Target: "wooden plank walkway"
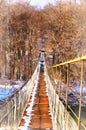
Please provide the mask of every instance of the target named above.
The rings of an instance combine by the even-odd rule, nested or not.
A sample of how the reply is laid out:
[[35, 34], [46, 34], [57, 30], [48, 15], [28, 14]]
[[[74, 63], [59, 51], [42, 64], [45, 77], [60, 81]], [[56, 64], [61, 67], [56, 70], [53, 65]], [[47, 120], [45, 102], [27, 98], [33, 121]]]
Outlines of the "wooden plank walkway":
[[19, 130], [53, 130], [52, 127], [52, 122], [49, 106], [49, 102], [46, 90], [46, 81], [43, 79], [45, 78], [44, 73], [44, 68], [43, 64], [40, 68], [40, 72], [38, 82], [36, 86], [34, 88], [29, 101], [28, 101], [26, 109], [21, 120], [20, 125], [18, 129]]

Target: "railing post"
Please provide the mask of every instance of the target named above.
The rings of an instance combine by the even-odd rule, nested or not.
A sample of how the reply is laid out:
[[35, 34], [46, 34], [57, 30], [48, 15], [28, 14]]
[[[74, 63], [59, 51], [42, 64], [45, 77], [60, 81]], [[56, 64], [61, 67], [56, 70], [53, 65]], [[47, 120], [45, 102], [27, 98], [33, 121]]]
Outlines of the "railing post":
[[7, 114], [8, 112], [7, 119], [8, 117], [7, 124], [7, 129], [11, 129], [9, 128], [10, 122], [10, 115], [9, 110], [10, 112], [10, 105], [9, 107], [10, 103], [8, 101], [7, 104]]
[[67, 64], [67, 78], [66, 91], [66, 110], [68, 106], [68, 93], [69, 81], [69, 64]]
[[14, 103], [13, 99], [11, 100], [12, 106], [12, 112], [11, 110], [12, 116], [12, 127], [14, 130]]
[[61, 89], [62, 77], [61, 66], [60, 68], [60, 78], [59, 89], [59, 97], [61, 94]]
[[20, 118], [21, 114], [21, 109], [20, 111], [21, 103], [21, 91], [19, 91], [19, 101], [18, 106], [19, 104], [18, 109], [18, 118]]
[[16, 124], [16, 113], [17, 109], [16, 98], [16, 93], [14, 96], [14, 124]]
[[82, 60], [81, 63], [81, 79], [80, 92], [80, 99], [79, 108], [79, 112], [78, 125], [78, 130], [80, 130], [80, 126], [81, 118], [81, 113], [82, 101], [82, 94], [83, 84], [83, 80], [84, 68], [84, 60]]
[[53, 68], [51, 68], [51, 79], [53, 79]]

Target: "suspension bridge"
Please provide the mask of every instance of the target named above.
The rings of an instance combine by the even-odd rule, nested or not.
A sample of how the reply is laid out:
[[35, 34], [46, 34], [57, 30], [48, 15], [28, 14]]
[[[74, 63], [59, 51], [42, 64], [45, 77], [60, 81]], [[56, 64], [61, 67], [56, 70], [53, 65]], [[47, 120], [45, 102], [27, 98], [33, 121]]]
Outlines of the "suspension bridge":
[[[10, 97], [2, 104], [0, 106], [0, 130], [75, 130], [73, 129], [80, 130], [86, 130], [86, 118], [82, 118], [84, 112], [86, 116], [85, 110], [86, 108], [86, 96], [85, 91], [82, 91], [85, 89], [83, 85], [84, 85], [85, 71], [85, 66], [86, 56], [82, 57], [69, 61], [59, 64], [52, 66], [46, 66], [45, 53], [46, 52], [42, 50], [41, 52], [39, 61], [33, 74], [29, 81], [26, 83]], [[70, 71], [76, 64], [78, 65], [78, 69], [75, 68], [74, 71], [75, 73], [77, 70], [78, 76], [78, 80], [80, 83], [80, 87], [78, 92], [73, 89], [71, 83], [72, 85], [71, 73]], [[76, 114], [74, 107], [76, 107], [76, 105], [78, 110]], [[75, 75], [77, 77], [76, 72]]]

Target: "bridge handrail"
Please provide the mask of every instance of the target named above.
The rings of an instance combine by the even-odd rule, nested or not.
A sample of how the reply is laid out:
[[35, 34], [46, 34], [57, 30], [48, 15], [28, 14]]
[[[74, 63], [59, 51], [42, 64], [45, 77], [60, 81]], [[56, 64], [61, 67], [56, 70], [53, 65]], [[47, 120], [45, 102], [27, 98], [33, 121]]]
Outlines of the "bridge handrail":
[[[25, 88], [25, 86], [28, 82], [28, 80], [26, 80], [24, 84], [20, 87], [18, 88], [20, 89], [16, 89], [13, 94], [10, 95], [7, 99], [3, 100], [3, 104], [0, 104], [0, 108], [4, 105], [9, 101], [11, 100], [11, 97], [12, 99], [15, 95], [16, 94], [21, 91], [19, 90], [22, 90], [24, 86]], [[38, 60], [38, 58], [34, 58], [36, 59], [33, 59], [33, 63], [35, 60], [36, 65], [38, 64], [36, 63]], [[32, 75], [31, 74], [31, 76], [32, 76]], [[30, 80], [30, 79], [29, 78], [29, 80]]]
[[62, 63], [51, 66], [48, 66], [48, 68], [53, 68], [61, 66], [72, 63], [77, 62], [82, 60], [86, 60], [86, 56], [81, 56], [83, 57], [79, 57], [65, 62], [62, 62]]
[[13, 94], [9, 97], [8, 97], [4, 103], [0, 105], [0, 129], [4, 130], [4, 129], [8, 130], [12, 130], [13, 128], [13, 130], [17, 129], [18, 126], [23, 112], [27, 101], [29, 98], [31, 93], [34, 86], [34, 83], [37, 77], [38, 71], [38, 64], [32, 76], [29, 80], [30, 81], [26, 81], [18, 90], [16, 90], [14, 94]]
[[[57, 87], [58, 85], [58, 94], [60, 98], [60, 95], [62, 99], [62, 94], [63, 94], [62, 91], [61, 85], [63, 76], [65, 73], [65, 76], [66, 80], [65, 78], [66, 83], [65, 81], [65, 100], [63, 99], [65, 103], [66, 108], [69, 109], [70, 109], [70, 110], [75, 117], [76, 119], [77, 117], [78, 123], [78, 130], [80, 130], [81, 124], [84, 129], [85, 130], [86, 130], [86, 127], [83, 123], [81, 119], [81, 117], [82, 103], [84, 99], [83, 98], [83, 93], [82, 95], [83, 91], [83, 87], [84, 75], [84, 68], [85, 70], [84, 65], [85, 60], [86, 62], [86, 56], [81, 56], [83, 57], [79, 57], [65, 62], [62, 62], [62, 63], [51, 66], [47, 66], [48, 70], [49, 70], [49, 74], [53, 84], [53, 86]], [[79, 72], [77, 71], [78, 77], [79, 75], [80, 87], [80, 91], [78, 95], [76, 95], [77, 93], [74, 95], [78, 98], [80, 99], [78, 99], [79, 103], [79, 109], [78, 116], [71, 110], [73, 109], [69, 107], [68, 102], [68, 92], [70, 89], [73, 94], [73, 90], [71, 90], [71, 88], [69, 86], [69, 81], [70, 77], [69, 72], [70, 74], [70, 69], [69, 69], [72, 64], [76, 64], [76, 62], [80, 62], [79, 67], [77, 63], [77, 65], [78, 69], [75, 68], [76, 70], [79, 70]], [[57, 86], [56, 86], [54, 82], [54, 78], [56, 78], [59, 82]], [[55, 74], [58, 75], [59, 73], [59, 77], [57, 76], [55, 76]], [[73, 74], [76, 76], [74, 72]], [[79, 96], [79, 97], [76, 96], [80, 95]], [[62, 68], [65, 67], [67, 68]]]

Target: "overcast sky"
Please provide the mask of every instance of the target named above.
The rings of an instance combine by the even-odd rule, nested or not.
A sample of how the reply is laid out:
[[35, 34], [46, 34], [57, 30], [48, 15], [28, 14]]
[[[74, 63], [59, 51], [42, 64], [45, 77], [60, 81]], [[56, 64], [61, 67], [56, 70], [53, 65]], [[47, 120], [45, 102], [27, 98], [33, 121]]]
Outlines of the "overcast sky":
[[[35, 6], [39, 8], [41, 7], [42, 8], [49, 3], [54, 4], [55, 4], [56, 1], [61, 1], [59, 0], [27, 0], [31, 2], [29, 3], [33, 6]], [[76, 2], [79, 2], [81, 0], [76, 0]], [[71, 1], [69, 0], [61, 0], [64, 1]], [[73, 0], [73, 1], [74, 1], [75, 0]]]
[[[59, 0], [10, 0], [8, 1], [13, 2], [22, 1], [20, 2], [24, 1], [29, 2], [31, 3], [29, 4], [38, 8], [42, 8], [49, 3], [54, 4], [55, 4], [56, 1], [61, 1]], [[69, 0], [61, 0], [64, 1], [71, 1]], [[81, 0], [76, 0], [78, 2]]]
[[55, 0], [31, 0], [30, 3], [32, 6], [35, 6], [43, 8], [45, 5], [49, 3], [54, 4], [55, 2]]

